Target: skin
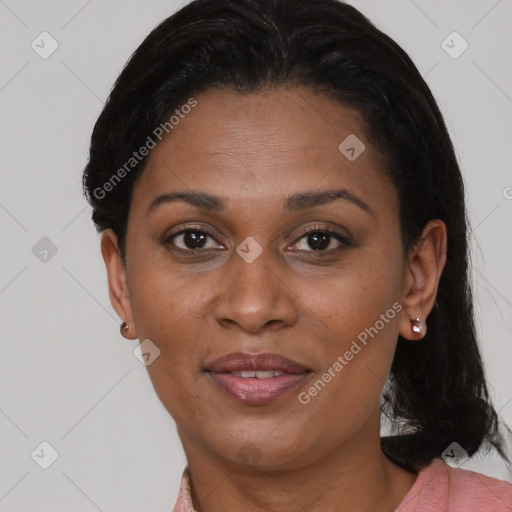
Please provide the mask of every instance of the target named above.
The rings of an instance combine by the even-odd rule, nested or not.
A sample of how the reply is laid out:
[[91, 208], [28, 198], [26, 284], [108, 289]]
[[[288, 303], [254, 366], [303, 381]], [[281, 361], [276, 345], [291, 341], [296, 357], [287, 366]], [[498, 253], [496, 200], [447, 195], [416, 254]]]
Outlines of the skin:
[[[381, 168], [379, 155], [365, 135], [365, 126], [359, 113], [307, 88], [269, 89], [245, 95], [219, 90], [207, 91], [196, 97], [198, 104], [150, 154], [147, 166], [134, 188], [128, 223], [125, 267], [121, 261], [116, 236], [110, 229], [103, 232], [101, 244], [113, 307], [130, 328], [123, 335], [130, 339], [150, 339], [162, 352], [147, 368], [158, 396], [176, 422], [191, 473], [194, 507], [201, 511], [323, 511], [327, 510], [394, 511], [418, 476], [400, 468], [387, 459], [380, 448], [380, 395], [390, 370], [398, 334], [415, 341], [424, 335], [412, 333], [410, 319], [419, 317], [423, 323], [432, 309], [446, 256], [446, 227], [439, 219], [428, 222], [421, 241], [405, 255], [400, 235], [398, 193]], [[246, 405], [222, 393], [203, 370], [216, 357], [238, 351], [251, 353], [276, 352], [304, 364], [312, 372], [299, 388], [266, 405]], [[298, 401], [299, 393], [307, 390], [349, 347], [358, 334], [374, 324], [396, 301], [404, 308], [305, 406]], [[370, 206], [372, 213], [343, 198], [296, 212], [285, 209], [285, 199], [293, 194], [344, 188]], [[148, 207], [159, 193], [178, 191], [203, 191], [226, 199], [224, 211], [212, 211], [179, 201], [161, 204], [148, 215]], [[314, 227], [351, 237], [349, 246], [330, 237], [327, 250], [314, 250], [301, 228]], [[188, 226], [212, 233], [203, 250], [188, 248], [183, 237], [168, 238]], [[365, 143], [366, 149], [355, 161], [349, 161], [337, 147], [351, 133]], [[250, 264], [238, 255], [235, 248], [250, 235], [262, 247], [262, 254]]]

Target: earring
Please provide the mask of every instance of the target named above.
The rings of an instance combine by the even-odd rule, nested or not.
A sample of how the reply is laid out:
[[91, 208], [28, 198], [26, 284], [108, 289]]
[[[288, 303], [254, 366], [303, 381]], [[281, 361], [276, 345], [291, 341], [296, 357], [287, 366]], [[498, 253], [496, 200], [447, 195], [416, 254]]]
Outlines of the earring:
[[126, 322], [122, 322], [121, 326], [120, 327], [120, 332], [123, 336], [129, 330], [129, 326]]
[[418, 317], [414, 319], [410, 319], [411, 327], [412, 332], [415, 334], [419, 334], [421, 339], [425, 336], [426, 332], [426, 325], [423, 325]]

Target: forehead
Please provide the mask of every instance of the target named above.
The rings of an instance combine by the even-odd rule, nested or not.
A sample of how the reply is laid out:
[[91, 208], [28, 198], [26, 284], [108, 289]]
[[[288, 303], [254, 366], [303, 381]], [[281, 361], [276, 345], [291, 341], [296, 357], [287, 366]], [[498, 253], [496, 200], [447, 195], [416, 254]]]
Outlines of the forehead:
[[[306, 88], [272, 89], [254, 93], [241, 94], [223, 90], [210, 90], [195, 97], [197, 104], [151, 152], [144, 171], [134, 190], [134, 198], [140, 203], [149, 203], [156, 194], [179, 189], [201, 190], [243, 201], [259, 201], [291, 195], [295, 192], [341, 186], [356, 189], [359, 194], [370, 196], [391, 186], [381, 168], [378, 153], [366, 137], [364, 121], [359, 113], [322, 94], [317, 94]], [[353, 160], [354, 152], [345, 153], [353, 147], [357, 157]]]

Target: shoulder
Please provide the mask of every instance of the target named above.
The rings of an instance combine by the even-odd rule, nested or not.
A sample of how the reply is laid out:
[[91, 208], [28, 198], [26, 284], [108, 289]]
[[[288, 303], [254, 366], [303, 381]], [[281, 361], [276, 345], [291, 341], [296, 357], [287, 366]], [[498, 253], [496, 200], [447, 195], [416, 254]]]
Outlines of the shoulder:
[[458, 468], [453, 468], [440, 459], [436, 459], [420, 472], [415, 483], [395, 512], [476, 512], [512, 512], [512, 484], [477, 472]]

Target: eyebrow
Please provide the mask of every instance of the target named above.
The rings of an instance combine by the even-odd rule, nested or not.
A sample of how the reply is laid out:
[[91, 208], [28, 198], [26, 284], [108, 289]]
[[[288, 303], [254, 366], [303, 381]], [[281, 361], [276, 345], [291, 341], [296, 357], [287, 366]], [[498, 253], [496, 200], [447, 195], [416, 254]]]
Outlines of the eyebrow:
[[338, 189], [336, 190], [329, 190], [310, 193], [312, 192], [301, 193], [295, 194], [289, 197], [287, 201], [287, 208], [291, 210], [301, 210], [315, 207], [330, 203], [335, 200], [340, 199], [350, 202], [354, 204], [371, 215], [375, 215], [370, 206], [357, 196], [345, 189]]
[[160, 205], [175, 202], [180, 200], [198, 208], [213, 211], [222, 211], [225, 206], [224, 200], [217, 196], [201, 192], [193, 191], [177, 191], [179, 192], [165, 193], [158, 196], [150, 203], [147, 212], [148, 215]]
[[[354, 194], [345, 189], [337, 189], [317, 192], [310, 192], [298, 193], [288, 197], [285, 204], [288, 210], [297, 211], [308, 209], [327, 204], [339, 199], [350, 202], [373, 216], [374, 213], [367, 203]], [[151, 214], [158, 206], [178, 201], [183, 201], [200, 209], [218, 212], [223, 211], [226, 206], [226, 201], [221, 197], [198, 191], [177, 191], [162, 194], [154, 198], [147, 210], [147, 215]]]

